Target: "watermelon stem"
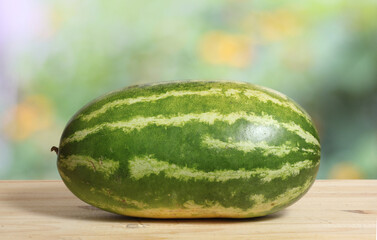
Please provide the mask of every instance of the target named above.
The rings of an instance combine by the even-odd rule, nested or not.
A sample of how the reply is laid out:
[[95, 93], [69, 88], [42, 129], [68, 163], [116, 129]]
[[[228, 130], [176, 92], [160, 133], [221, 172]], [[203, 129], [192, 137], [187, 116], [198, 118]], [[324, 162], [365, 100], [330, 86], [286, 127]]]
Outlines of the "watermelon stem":
[[58, 156], [58, 149], [59, 151], [58, 147], [54, 146], [52, 146], [50, 150], [51, 152], [54, 151]]

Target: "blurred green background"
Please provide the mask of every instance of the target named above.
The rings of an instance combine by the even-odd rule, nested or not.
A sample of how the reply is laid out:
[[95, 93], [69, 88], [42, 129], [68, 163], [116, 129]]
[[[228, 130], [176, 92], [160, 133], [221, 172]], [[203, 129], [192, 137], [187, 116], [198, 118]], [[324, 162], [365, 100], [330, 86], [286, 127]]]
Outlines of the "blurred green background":
[[303, 106], [312, 117], [320, 133], [322, 146], [322, 158], [318, 178], [377, 178], [377, 1], [317, 0], [300, 1], [288, 0], [266, 1], [216, 0], [168, 1], [84, 1], [0, 0], [0, 179], [58, 179], [55, 153], [49, 152], [51, 145], [58, 145], [60, 136], [66, 123], [76, 111], [90, 100], [109, 91], [140, 83], [189, 79], [220, 79], [242, 81], [263, 85], [285, 93]]

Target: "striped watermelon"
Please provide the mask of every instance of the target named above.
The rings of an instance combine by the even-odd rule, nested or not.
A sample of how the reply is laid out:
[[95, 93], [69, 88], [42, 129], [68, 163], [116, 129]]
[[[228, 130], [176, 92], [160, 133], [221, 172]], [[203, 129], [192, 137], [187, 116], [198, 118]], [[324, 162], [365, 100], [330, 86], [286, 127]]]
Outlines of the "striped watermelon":
[[299, 106], [282, 94], [273, 90], [247, 83], [212, 81], [189, 81], [164, 83], [129, 87], [119, 91], [110, 93], [91, 102], [75, 114], [67, 125], [62, 135], [58, 152], [58, 170], [66, 186], [80, 199], [94, 206], [115, 213], [131, 216], [157, 218], [207, 218], [218, 217], [241, 218], [261, 216], [281, 210], [301, 198], [308, 190], [314, 181], [319, 167], [320, 155], [320, 147], [318, 134], [310, 118]]

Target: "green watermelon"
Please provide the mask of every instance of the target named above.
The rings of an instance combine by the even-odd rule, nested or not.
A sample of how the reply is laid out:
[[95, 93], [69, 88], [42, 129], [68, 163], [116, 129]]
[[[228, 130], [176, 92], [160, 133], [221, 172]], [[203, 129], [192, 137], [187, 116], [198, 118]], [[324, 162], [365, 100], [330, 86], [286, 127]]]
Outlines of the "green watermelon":
[[57, 164], [60, 175], [67, 187], [79, 198], [89, 204], [107, 211], [129, 216], [155, 218], [245, 218], [267, 215], [287, 207], [303, 196], [314, 182], [320, 160], [320, 146], [318, 134], [308, 114], [299, 106], [283, 94], [270, 89], [246, 83], [214, 81], [185, 81], [133, 86], [100, 97], [86, 105], [73, 116], [65, 128], [60, 141]]

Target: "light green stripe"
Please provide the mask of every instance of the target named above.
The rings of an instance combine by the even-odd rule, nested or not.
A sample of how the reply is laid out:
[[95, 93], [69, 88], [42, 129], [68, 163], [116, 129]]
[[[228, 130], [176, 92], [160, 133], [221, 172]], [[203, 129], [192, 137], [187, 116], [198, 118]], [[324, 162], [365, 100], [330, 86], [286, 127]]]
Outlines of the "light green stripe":
[[62, 179], [67, 182], [71, 182], [71, 179], [67, 176], [65, 174], [61, 169], [58, 169], [58, 171]]
[[109, 198], [113, 199], [114, 201], [121, 202], [126, 204], [131, 205], [136, 208], [144, 208], [149, 207], [148, 204], [143, 202], [134, 200], [127, 197], [118, 195], [111, 190], [110, 188], [106, 188], [96, 189], [92, 187], [90, 190], [92, 193], [97, 194], [101, 194], [105, 195]]
[[291, 145], [289, 141], [284, 144], [277, 146], [268, 145], [265, 141], [258, 142], [244, 141], [235, 142], [231, 139], [225, 142], [218, 139], [215, 139], [209, 136], [205, 136], [202, 140], [202, 142], [205, 147], [217, 149], [235, 149], [246, 153], [251, 152], [257, 149], [262, 151], [264, 156], [273, 155], [280, 157], [286, 156], [292, 152], [297, 152], [300, 148]]
[[279, 169], [257, 168], [253, 170], [246, 170], [242, 169], [236, 170], [218, 170], [210, 172], [205, 172], [194, 168], [182, 167], [155, 159], [150, 155], [146, 156], [136, 157], [129, 162], [129, 166], [131, 178], [133, 178], [137, 180], [151, 175], [152, 174], [157, 174], [164, 173], [165, 177], [169, 178], [173, 178], [184, 181], [195, 180], [204, 180], [212, 182], [224, 182], [236, 179], [248, 179], [255, 176], [259, 176], [262, 182], [269, 182], [274, 179], [278, 178], [285, 179], [289, 177], [298, 175], [301, 170], [314, 167], [314, 163], [310, 160], [306, 160], [292, 164], [288, 163], [285, 164]]
[[288, 100], [288, 97], [284, 94], [280, 92], [273, 89], [261, 86], [259, 86], [257, 87], [263, 90], [268, 93], [276, 95], [280, 97], [285, 100]]
[[317, 150], [305, 148], [300, 148], [296, 146], [292, 146], [292, 144], [290, 141], [286, 141], [284, 144], [276, 146], [274, 145], [269, 145], [264, 141], [257, 142], [247, 141], [242, 141], [236, 142], [232, 140], [234, 139], [229, 138], [228, 141], [222, 141], [218, 139], [213, 138], [207, 135], [202, 138], [202, 142], [203, 146], [210, 148], [217, 149], [235, 149], [246, 153], [251, 152], [257, 149], [262, 151], [264, 156], [273, 155], [280, 157], [286, 156], [292, 152], [303, 151], [301, 152], [315, 154], [320, 154], [320, 150]]
[[212, 88], [204, 91], [170, 91], [162, 94], [156, 95], [146, 96], [142, 96], [134, 98], [129, 98], [117, 100], [107, 103], [97, 110], [95, 110], [86, 115], [82, 113], [78, 118], [84, 121], [88, 121], [95, 118], [111, 109], [122, 106], [127, 105], [131, 105], [137, 103], [149, 102], [156, 101], [170, 97], [179, 97], [192, 95], [203, 96], [213, 96], [232, 97], [238, 99], [242, 96], [249, 98], [253, 97], [262, 102], [270, 102], [277, 105], [287, 108], [295, 112], [299, 115], [303, 117], [311, 124], [311, 120], [309, 116], [303, 112], [293, 103], [284, 95], [273, 90], [265, 88], [262, 89], [271, 93], [277, 94], [284, 99], [283, 101], [268, 94], [260, 90], [255, 90], [247, 89], [243, 91], [236, 89], [228, 89], [224, 92], [222, 92], [222, 89], [216, 88]]
[[221, 89], [211, 88], [211, 89], [204, 91], [170, 91], [163, 94], [147, 96], [142, 96], [135, 98], [129, 98], [117, 100], [111, 102], [104, 105], [99, 109], [92, 112], [86, 115], [82, 115], [80, 116], [82, 120], [87, 121], [99, 116], [100, 115], [113, 108], [118, 107], [125, 105], [131, 105], [137, 103], [146, 102], [150, 102], [159, 100], [164, 99], [170, 97], [178, 97], [192, 95], [205, 96], [218, 95], [222, 95], [222, 91]]
[[251, 195], [249, 200], [253, 200], [255, 204], [254, 204], [252, 209], [249, 210], [253, 210], [256, 212], [264, 212], [272, 210], [274, 207], [278, 207], [290, 202], [298, 197], [302, 194], [309, 188], [313, 181], [313, 178], [309, 178], [303, 185], [289, 189], [283, 193], [279, 195], [274, 198], [267, 198], [263, 195], [261, 194]]
[[168, 116], [159, 115], [152, 117], [137, 117], [125, 122], [121, 121], [110, 123], [105, 123], [94, 126], [94, 127], [81, 130], [75, 132], [70, 136], [62, 140], [61, 147], [70, 142], [81, 141], [89, 135], [97, 132], [105, 128], [114, 129], [121, 129], [126, 132], [129, 132], [135, 130], [140, 130], [150, 125], [172, 127], [183, 127], [187, 122], [195, 121], [212, 125], [217, 121], [227, 122], [229, 124], [233, 124], [238, 120], [243, 119], [249, 122], [264, 126], [274, 126], [279, 129], [281, 126], [303, 138], [306, 142], [316, 144], [314, 145], [319, 145], [317, 139], [309, 133], [304, 130], [298, 125], [292, 122], [288, 123], [280, 123], [271, 116], [265, 114], [261, 116], [258, 116], [251, 113], [242, 112], [238, 112], [225, 115], [215, 112], [205, 112], [207, 113], [178, 115], [166, 117]]
[[316, 150], [312, 149], [302, 148], [303, 151], [306, 152], [314, 154], [320, 155], [320, 148]]
[[270, 102], [275, 104], [289, 109], [293, 111], [299, 115], [305, 118], [307, 122], [311, 123], [311, 121], [310, 117], [298, 108], [294, 103], [287, 99], [287, 97], [279, 93], [279, 97], [280, 96], [284, 97], [285, 101], [282, 101], [267, 94], [261, 91], [257, 90], [247, 90], [243, 93], [248, 97], [254, 97], [258, 99], [259, 101], [264, 102]]
[[293, 122], [289, 122], [291, 123], [281, 123], [282, 126], [287, 130], [296, 134], [306, 141], [308, 143], [310, 143], [319, 147], [320, 145], [318, 141], [313, 135], [306, 131], [305, 131], [298, 125]]
[[97, 160], [92, 158], [88, 156], [76, 155], [69, 155], [71, 156], [64, 157], [60, 157], [58, 162], [60, 168], [60, 166], [68, 170], [72, 171], [78, 167], [79, 166], [83, 166], [95, 172], [101, 172], [104, 176], [108, 178], [110, 176], [115, 173], [115, 172], [119, 167], [119, 162], [108, 159], [101, 159]]

